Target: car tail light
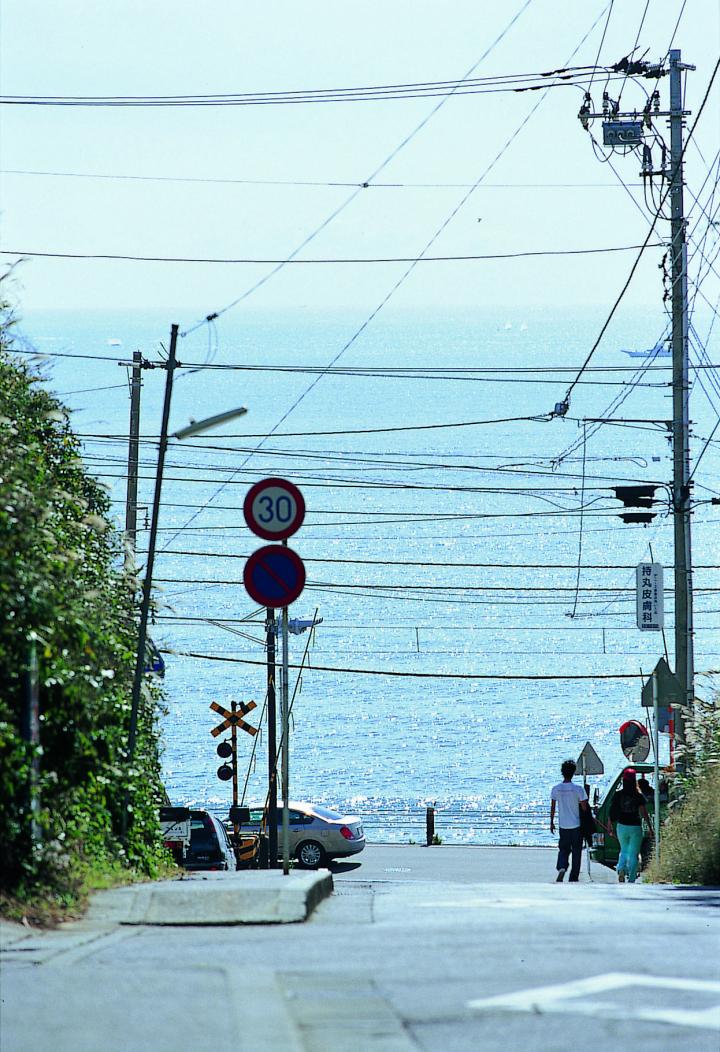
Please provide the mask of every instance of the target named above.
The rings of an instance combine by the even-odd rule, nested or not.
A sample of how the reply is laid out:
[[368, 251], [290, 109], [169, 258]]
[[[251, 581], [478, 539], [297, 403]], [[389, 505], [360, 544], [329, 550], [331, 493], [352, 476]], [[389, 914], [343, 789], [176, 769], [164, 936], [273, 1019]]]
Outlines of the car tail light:
[[352, 831], [348, 826], [345, 825], [341, 827], [340, 832], [343, 837], [348, 840], [354, 839], [354, 835]]

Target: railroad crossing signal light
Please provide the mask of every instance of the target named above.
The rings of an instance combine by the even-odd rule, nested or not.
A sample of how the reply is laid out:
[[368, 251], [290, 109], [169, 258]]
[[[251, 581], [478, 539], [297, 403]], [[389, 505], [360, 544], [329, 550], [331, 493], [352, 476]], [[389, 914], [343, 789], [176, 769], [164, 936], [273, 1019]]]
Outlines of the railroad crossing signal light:
[[232, 754], [232, 743], [226, 740], [220, 743], [217, 747], [217, 753], [221, 758], [225, 759], [229, 758]]
[[225, 781], [229, 781], [233, 776], [233, 767], [228, 764], [223, 764], [217, 771], [217, 775], [219, 779]]

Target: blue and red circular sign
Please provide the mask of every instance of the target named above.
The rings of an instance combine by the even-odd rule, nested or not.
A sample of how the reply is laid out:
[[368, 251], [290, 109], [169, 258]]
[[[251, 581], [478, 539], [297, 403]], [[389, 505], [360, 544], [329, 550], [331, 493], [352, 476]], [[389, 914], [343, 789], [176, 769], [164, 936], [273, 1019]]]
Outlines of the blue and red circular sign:
[[283, 545], [267, 545], [251, 554], [245, 565], [243, 577], [246, 590], [251, 598], [260, 605], [275, 608], [284, 608], [296, 600], [303, 591], [306, 577], [305, 568], [302, 560], [295, 551]]
[[251, 531], [264, 539], [274, 541], [283, 540], [293, 535], [301, 527], [305, 514], [305, 503], [301, 491], [292, 483], [282, 478], [273, 477], [260, 480], [250, 488], [244, 500], [243, 511], [246, 522]]

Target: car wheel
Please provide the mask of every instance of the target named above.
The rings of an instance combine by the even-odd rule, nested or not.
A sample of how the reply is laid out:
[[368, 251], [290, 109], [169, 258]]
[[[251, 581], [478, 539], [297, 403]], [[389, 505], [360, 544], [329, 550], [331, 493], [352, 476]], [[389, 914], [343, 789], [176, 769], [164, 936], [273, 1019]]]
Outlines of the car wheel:
[[324, 865], [326, 861], [326, 853], [320, 844], [315, 841], [305, 841], [297, 849], [296, 856], [299, 863], [306, 868], [318, 868]]

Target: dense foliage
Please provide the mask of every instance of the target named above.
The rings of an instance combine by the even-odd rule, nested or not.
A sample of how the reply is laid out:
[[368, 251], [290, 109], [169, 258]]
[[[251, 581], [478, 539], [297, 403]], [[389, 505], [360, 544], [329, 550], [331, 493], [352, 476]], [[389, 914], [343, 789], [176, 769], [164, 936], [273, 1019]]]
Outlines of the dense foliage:
[[[158, 756], [157, 689], [146, 683], [140, 712], [136, 756], [131, 770], [126, 754], [136, 634], [134, 582], [120, 569], [119, 540], [107, 521], [109, 502], [105, 491], [84, 471], [77, 439], [59, 402], [45, 389], [35, 367], [18, 361], [19, 355], [11, 354], [13, 324], [4, 310], [0, 339], [0, 732], [0, 856], [3, 860], [0, 888], [7, 894], [26, 896], [41, 888], [71, 900], [87, 871], [124, 867], [151, 874], [163, 856], [156, 809], [163, 796]], [[25, 743], [20, 732], [25, 670], [34, 645], [39, 666], [40, 748]], [[37, 826], [40, 834], [33, 846], [28, 782], [33, 755], [39, 759]], [[126, 849], [120, 845], [121, 812], [126, 798], [130, 807]]]
[[675, 799], [668, 818], [662, 827], [660, 856], [652, 861], [648, 874], [650, 880], [707, 885], [720, 885], [720, 710], [714, 700], [707, 704], [698, 700], [694, 711], [687, 721], [686, 731], [687, 747], [680, 753], [685, 763], [685, 773], [676, 778], [673, 786]]

